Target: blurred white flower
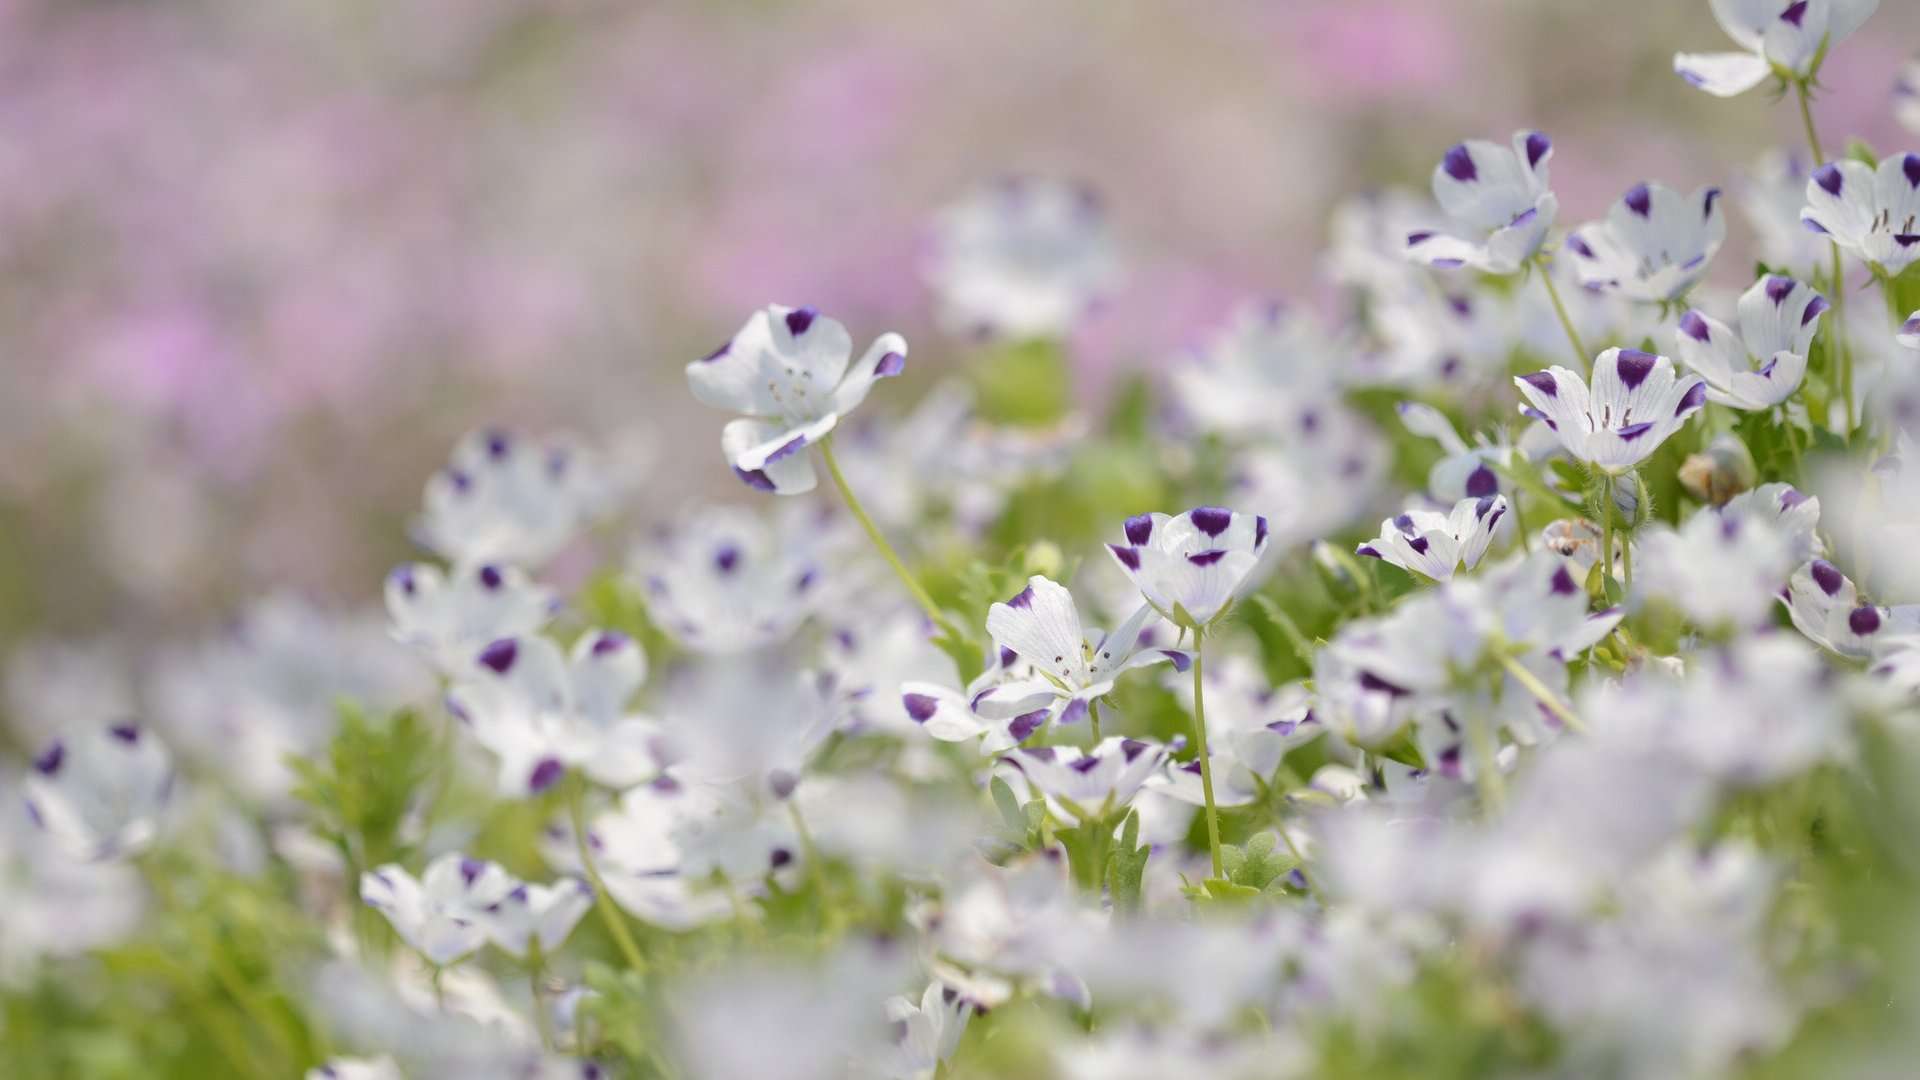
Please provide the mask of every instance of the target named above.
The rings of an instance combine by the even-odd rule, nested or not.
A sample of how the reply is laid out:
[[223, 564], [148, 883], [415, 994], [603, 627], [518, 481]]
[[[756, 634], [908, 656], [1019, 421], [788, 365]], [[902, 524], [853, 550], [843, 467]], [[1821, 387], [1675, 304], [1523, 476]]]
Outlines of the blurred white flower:
[[1062, 818], [1076, 823], [1103, 820], [1127, 805], [1145, 782], [1153, 776], [1170, 753], [1179, 748], [1110, 735], [1088, 750], [1067, 746], [1023, 747], [1010, 752], [1003, 760], [1016, 769]]
[[479, 948], [487, 939], [487, 908], [503, 900], [518, 884], [500, 865], [449, 852], [432, 861], [418, 880], [397, 864], [388, 864], [362, 874], [359, 891], [363, 902], [383, 914], [405, 942], [434, 966], [446, 966]]
[[429, 478], [424, 493], [424, 511], [413, 525], [415, 540], [461, 569], [491, 562], [535, 567], [548, 561], [603, 509], [603, 491], [596, 459], [569, 437], [529, 440], [497, 429], [472, 432], [456, 445], [449, 465]]
[[1416, 261], [1440, 268], [1468, 267], [1494, 274], [1511, 274], [1520, 270], [1539, 250], [1557, 216], [1558, 200], [1549, 188], [1548, 167], [1552, 153], [1551, 140], [1539, 131], [1519, 131], [1513, 136], [1511, 149], [1483, 140], [1470, 140], [1448, 150], [1432, 175], [1434, 197], [1464, 236], [1420, 228], [1407, 236], [1407, 255]]
[[1205, 430], [1238, 437], [1258, 437], [1268, 434], [1278, 414], [1340, 407], [1338, 393], [1343, 364], [1353, 346], [1338, 340], [1310, 313], [1275, 303], [1243, 306], [1190, 362], [1179, 365], [1170, 376], [1171, 387], [1183, 410]]
[[820, 599], [821, 569], [811, 553], [777, 533], [760, 515], [738, 506], [692, 507], [680, 514], [680, 525], [635, 551], [630, 561], [630, 575], [641, 584], [654, 622], [684, 646], [704, 653], [735, 654], [784, 641], [815, 610]]
[[384, 1056], [377, 1058], [335, 1058], [306, 1072], [306, 1080], [405, 1080], [404, 1075], [391, 1057]]
[[54, 740], [37, 754], [25, 781], [27, 814], [69, 856], [86, 862], [123, 859], [143, 852], [156, 838], [174, 781], [173, 760], [158, 736], [130, 721]]
[[1733, 97], [1752, 89], [1774, 74], [1785, 79], [1806, 79], [1815, 74], [1827, 51], [1858, 29], [1877, 8], [1880, 0], [1799, 0], [1786, 4], [1769, 0], [1709, 0], [1713, 12], [1723, 29], [1745, 52], [1674, 54], [1674, 72], [1692, 85], [1714, 96]]
[[1642, 183], [1631, 188], [1610, 209], [1605, 219], [1580, 226], [1569, 235], [1566, 246], [1577, 257], [1574, 264], [1583, 282], [1644, 302], [1662, 304], [1679, 301], [1705, 276], [1710, 262], [1725, 240], [1726, 226], [1718, 187], [1700, 188], [1687, 197], [1660, 183]]
[[444, 675], [463, 674], [481, 649], [494, 640], [536, 632], [552, 618], [559, 602], [551, 590], [532, 581], [525, 573], [513, 567], [488, 563], [446, 572], [431, 564], [415, 563], [395, 568], [385, 581], [384, 596], [395, 639], [424, 653]]
[[941, 324], [950, 334], [1001, 336], [1009, 339], [1062, 338], [1119, 283], [1119, 261], [1114, 240], [1096, 197], [1085, 187], [1041, 177], [1011, 176], [982, 188], [942, 210], [934, 221], [932, 248], [924, 273], [936, 300]]
[[543, 955], [551, 955], [558, 950], [593, 903], [592, 887], [584, 878], [567, 877], [546, 885], [517, 883], [502, 897], [483, 908], [482, 919], [489, 942], [515, 957], [526, 958], [533, 942], [537, 942]]
[[1641, 558], [1634, 587], [1638, 599], [1658, 598], [1674, 604], [1701, 628], [1751, 629], [1767, 618], [1793, 566], [1790, 544], [1768, 517], [1703, 506], [1676, 531], [1663, 526], [1650, 528], [1637, 540]]
[[889, 1080], [932, 1080], [940, 1066], [951, 1058], [974, 1012], [974, 1004], [935, 979], [926, 987], [917, 1003], [906, 996], [891, 996], [885, 1003], [886, 1018], [895, 1031], [894, 1044], [880, 1057], [879, 1072]]

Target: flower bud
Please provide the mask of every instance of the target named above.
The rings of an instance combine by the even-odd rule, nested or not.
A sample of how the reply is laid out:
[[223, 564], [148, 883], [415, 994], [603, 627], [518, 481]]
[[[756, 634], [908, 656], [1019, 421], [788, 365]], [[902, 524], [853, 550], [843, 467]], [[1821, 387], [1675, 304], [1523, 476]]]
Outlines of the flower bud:
[[1027, 575], [1037, 575], [1053, 578], [1061, 576], [1065, 556], [1059, 546], [1051, 541], [1043, 540], [1034, 543], [1026, 549], [1023, 560], [1023, 572]]
[[1757, 469], [1750, 452], [1737, 436], [1727, 433], [1716, 437], [1703, 451], [1689, 456], [1679, 468], [1678, 477], [1683, 488], [1695, 498], [1715, 506], [1723, 505], [1736, 496], [1752, 488], [1757, 480]]
[[1636, 529], [1651, 519], [1653, 508], [1653, 500], [1645, 482], [1636, 470], [1614, 479], [1611, 486], [1613, 509], [1617, 522], [1629, 531]]

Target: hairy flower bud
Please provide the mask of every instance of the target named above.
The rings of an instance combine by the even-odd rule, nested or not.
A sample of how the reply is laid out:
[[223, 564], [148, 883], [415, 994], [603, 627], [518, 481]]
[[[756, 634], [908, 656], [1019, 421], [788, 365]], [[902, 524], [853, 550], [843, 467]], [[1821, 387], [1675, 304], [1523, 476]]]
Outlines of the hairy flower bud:
[[1724, 505], [1735, 496], [1749, 490], [1757, 480], [1757, 469], [1750, 452], [1737, 436], [1730, 433], [1718, 436], [1701, 452], [1689, 456], [1677, 471], [1680, 483], [1689, 494], [1702, 501], [1717, 506]]

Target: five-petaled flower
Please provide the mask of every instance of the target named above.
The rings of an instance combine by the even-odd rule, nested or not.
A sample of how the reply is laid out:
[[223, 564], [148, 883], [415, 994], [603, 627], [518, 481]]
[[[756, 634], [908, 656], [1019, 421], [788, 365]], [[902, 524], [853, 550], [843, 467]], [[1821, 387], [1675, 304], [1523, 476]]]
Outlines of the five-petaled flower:
[[1511, 149], [1484, 140], [1470, 140], [1450, 148], [1434, 171], [1432, 183], [1434, 198], [1467, 235], [1452, 235], [1424, 229], [1407, 235], [1408, 257], [1439, 268], [1469, 267], [1498, 275], [1516, 273], [1538, 252], [1557, 216], [1557, 198], [1549, 188], [1548, 166], [1552, 151], [1551, 139], [1536, 130], [1515, 133]]
[[1606, 219], [1586, 224], [1571, 232], [1566, 245], [1576, 257], [1574, 265], [1583, 283], [1639, 301], [1664, 304], [1679, 300], [1700, 281], [1725, 238], [1726, 226], [1718, 187], [1702, 187], [1687, 197], [1660, 183], [1640, 183], [1629, 189], [1609, 210]]
[[448, 466], [430, 477], [424, 490], [424, 510], [411, 526], [416, 540], [460, 568], [486, 563], [505, 563], [533, 567], [555, 556], [602, 507], [605, 492], [596, 460], [572, 440], [558, 436], [540, 440], [519, 437], [497, 428], [472, 432], [457, 444]]
[[35, 759], [25, 781], [27, 812], [32, 821], [46, 831], [60, 849], [78, 860], [95, 861], [124, 858], [144, 851], [156, 836], [173, 782], [172, 756], [154, 734], [129, 721], [50, 742]]
[[1380, 537], [1359, 546], [1355, 553], [1378, 559], [1438, 582], [1449, 580], [1458, 568], [1473, 569], [1484, 554], [1509, 506], [1504, 495], [1462, 498], [1448, 514], [1425, 510], [1411, 510], [1382, 522]]
[[1827, 235], [1839, 246], [1887, 275], [1897, 275], [1920, 256], [1920, 154], [1908, 153], [1887, 157], [1877, 167], [1850, 159], [1831, 162], [1815, 170], [1806, 187], [1807, 205], [1801, 214], [1802, 221], [1813, 230]]
[[1808, 354], [1821, 316], [1829, 307], [1827, 300], [1807, 286], [1787, 277], [1774, 275], [1760, 279], [1740, 298], [1737, 308], [1739, 331], [1697, 310], [1686, 311], [1673, 334], [1678, 359], [1706, 380], [1708, 400], [1745, 410], [1768, 409], [1785, 401], [1798, 389], [1806, 371]]
[[721, 439], [723, 453], [742, 481], [758, 489], [786, 495], [809, 492], [818, 482], [811, 462], [802, 451], [828, 437], [842, 417], [861, 404], [876, 380], [899, 375], [905, 366], [908, 345], [898, 333], [883, 333], [858, 360], [852, 360], [852, 340], [844, 325], [810, 307], [793, 308], [775, 304], [755, 312], [735, 336], [706, 357], [688, 364], [686, 370], [693, 395], [704, 404], [745, 414], [725, 424]]
[[1199, 507], [1177, 516], [1154, 513], [1129, 517], [1124, 526], [1126, 544], [1108, 544], [1109, 551], [1146, 600], [1161, 616], [1186, 629], [1202, 630], [1223, 614], [1247, 584], [1268, 546], [1267, 518], [1216, 507]]
[[1855, 31], [1877, 8], [1880, 0], [1709, 0], [1713, 13], [1728, 35], [1746, 51], [1702, 54], [1676, 53], [1673, 70], [1688, 83], [1716, 96], [1731, 97], [1746, 92], [1775, 74], [1786, 80], [1811, 79], [1829, 48]]
[[1514, 381], [1528, 403], [1520, 411], [1546, 424], [1572, 456], [1613, 475], [1625, 473], [1650, 455], [1706, 402], [1706, 384], [1699, 376], [1677, 376], [1670, 359], [1631, 349], [1610, 348], [1595, 359], [1591, 387], [1574, 372], [1559, 366], [1517, 377]]
[[992, 604], [985, 624], [995, 644], [1029, 663], [1033, 676], [993, 686], [973, 696], [973, 710], [989, 718], [1026, 716], [1042, 708], [1056, 722], [1068, 726], [1085, 717], [1091, 704], [1112, 691], [1118, 674], [1130, 669], [1169, 661], [1184, 672], [1190, 662], [1189, 654], [1176, 649], [1140, 648], [1142, 631], [1158, 618], [1151, 606], [1143, 604], [1111, 634], [1088, 637], [1071, 594], [1066, 588], [1038, 574], [1010, 601]]

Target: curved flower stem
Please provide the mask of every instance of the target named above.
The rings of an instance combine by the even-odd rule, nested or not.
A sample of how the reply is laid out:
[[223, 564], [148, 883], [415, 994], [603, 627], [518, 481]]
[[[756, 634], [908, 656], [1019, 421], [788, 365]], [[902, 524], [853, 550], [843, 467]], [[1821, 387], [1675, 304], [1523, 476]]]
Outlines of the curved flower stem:
[[1576, 354], [1579, 367], [1575, 370], [1584, 371], [1592, 361], [1593, 355], [1588, 352], [1578, 333], [1551, 277], [1551, 272], [1546, 259], [1543, 255], [1539, 260], [1537, 266], [1539, 274], [1557, 316]]
[[647, 965], [625, 922], [622, 914], [611, 897], [593, 861], [583, 803], [584, 783], [576, 779], [568, 783], [567, 801], [569, 813], [583, 870], [594, 890], [596, 907], [632, 971], [643, 974], [647, 969]]
[[1098, 744], [1101, 740], [1102, 736], [1099, 704], [1097, 698], [1089, 701], [1089, 715], [1091, 735], [1094, 744]]
[[1499, 660], [1500, 665], [1545, 708], [1561, 721], [1568, 730], [1584, 735], [1588, 732], [1582, 721], [1532, 672], [1511, 655], [1500, 653]]
[[[1839, 378], [1846, 427], [1845, 436], [1849, 442], [1856, 422], [1852, 354], [1846, 343], [1844, 321], [1845, 282], [1841, 251], [1836, 241], [1830, 243], [1832, 265], [1831, 276], [1832, 317], [1827, 323], [1834, 360], [1839, 366]], [[1811, 96], [1807, 79], [1795, 83], [1799, 108], [1808, 144], [1816, 167], [1828, 161], [1822, 148], [1810, 106]]]
[[1203, 632], [1195, 630], [1193, 665], [1194, 722], [1203, 787], [1213, 877], [1220, 878], [1225, 876], [1208, 746], [1204, 712], [1203, 679]]
[[833, 451], [832, 438], [828, 436], [820, 442], [819, 448], [828, 471], [845, 504], [882, 556], [889, 564], [908, 591], [930, 620], [949, 636], [958, 640], [964, 638], [942, 612], [930, 595], [909, 570], [864, 509], [843, 475]]

